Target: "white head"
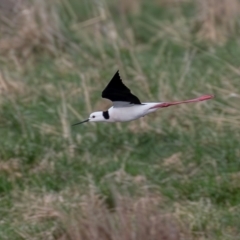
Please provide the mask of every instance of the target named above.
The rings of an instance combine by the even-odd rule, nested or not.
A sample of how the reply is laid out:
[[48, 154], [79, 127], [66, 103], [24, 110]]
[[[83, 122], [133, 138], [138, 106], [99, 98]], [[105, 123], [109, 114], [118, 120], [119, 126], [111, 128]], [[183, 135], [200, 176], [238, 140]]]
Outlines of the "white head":
[[101, 111], [97, 111], [99, 112], [95, 112], [91, 113], [88, 120], [91, 122], [101, 122], [106, 121], [106, 120], [103, 115], [103, 112]]
[[81, 124], [85, 122], [102, 122], [106, 121], [106, 120], [103, 115], [103, 112], [101, 111], [97, 111], [99, 112], [94, 112], [90, 114], [89, 118], [81, 122], [79, 122], [75, 124], [73, 124], [73, 126], [76, 125]]

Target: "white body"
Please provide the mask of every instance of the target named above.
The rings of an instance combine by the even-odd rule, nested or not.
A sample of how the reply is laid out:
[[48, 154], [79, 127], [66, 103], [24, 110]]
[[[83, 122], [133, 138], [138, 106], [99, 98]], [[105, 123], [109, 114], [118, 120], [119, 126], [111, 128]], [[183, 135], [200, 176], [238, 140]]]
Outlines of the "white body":
[[213, 96], [211, 95], [203, 95], [203, 96], [196, 98], [188, 100], [173, 102], [156, 102], [148, 103], [136, 104], [132, 104], [128, 102], [119, 101], [113, 102], [113, 106], [106, 111], [104, 112], [100, 111], [96, 112], [90, 114], [89, 118], [81, 122], [75, 124], [73, 125], [77, 125], [86, 122], [125, 122], [134, 120], [156, 111], [157, 109], [176, 105], [184, 103], [189, 103], [203, 101], [208, 100], [213, 98]]
[[134, 120], [144, 116], [157, 110], [157, 108], [152, 109], [150, 108], [156, 105], [156, 104], [160, 104], [155, 102], [156, 103], [144, 103], [141, 105], [129, 105], [125, 107], [116, 107], [112, 106], [108, 111], [109, 111], [110, 118], [105, 120], [105, 121], [110, 122], [125, 122]]
[[110, 100], [113, 102], [113, 106], [106, 111], [100, 111], [91, 113], [88, 119], [82, 121], [72, 125], [74, 126], [86, 122], [125, 122], [134, 120], [143, 117], [148, 114], [154, 112], [159, 108], [162, 108], [180, 104], [185, 103], [204, 101], [214, 97], [211, 95], [204, 95], [200, 97], [192, 99], [182, 101], [170, 102], [163, 102], [141, 103], [139, 99], [134, 95], [131, 92], [127, 87], [123, 84], [118, 71], [117, 71], [111, 80], [102, 93], [102, 97]]

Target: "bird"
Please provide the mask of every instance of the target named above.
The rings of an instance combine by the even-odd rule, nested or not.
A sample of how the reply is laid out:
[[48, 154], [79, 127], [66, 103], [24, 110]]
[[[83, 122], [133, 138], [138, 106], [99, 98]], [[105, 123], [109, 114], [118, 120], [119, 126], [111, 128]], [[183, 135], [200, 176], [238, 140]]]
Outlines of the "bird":
[[130, 89], [126, 86], [124, 84], [121, 78], [118, 70], [114, 75], [108, 84], [102, 92], [102, 97], [110, 100], [114, 104], [106, 111], [99, 111], [91, 113], [88, 119], [74, 124], [71, 126], [75, 126], [87, 122], [125, 122], [135, 120], [153, 112], [154, 112], [160, 108], [164, 108], [180, 104], [186, 103], [190, 103], [203, 101], [211, 99], [215, 96], [211, 95], [205, 95], [195, 98], [187, 100], [171, 102], [141, 102], [138, 97], [132, 94]]

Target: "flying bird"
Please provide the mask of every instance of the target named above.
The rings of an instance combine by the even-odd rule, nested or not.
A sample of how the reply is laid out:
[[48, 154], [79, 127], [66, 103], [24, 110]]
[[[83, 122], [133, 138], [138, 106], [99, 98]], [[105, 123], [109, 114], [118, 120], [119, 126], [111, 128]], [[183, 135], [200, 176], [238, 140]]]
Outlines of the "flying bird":
[[102, 93], [102, 97], [111, 100], [114, 105], [106, 111], [100, 111], [94, 112], [90, 114], [89, 118], [83, 121], [73, 124], [73, 126], [87, 122], [125, 122], [134, 120], [143, 117], [148, 114], [154, 112], [158, 109], [180, 104], [185, 103], [189, 103], [203, 101], [211, 99], [215, 96], [211, 95], [204, 95], [200, 97], [188, 100], [172, 102], [148, 102], [142, 103], [137, 96], [133, 95], [128, 87], [124, 85], [118, 71], [117, 71], [111, 80]]

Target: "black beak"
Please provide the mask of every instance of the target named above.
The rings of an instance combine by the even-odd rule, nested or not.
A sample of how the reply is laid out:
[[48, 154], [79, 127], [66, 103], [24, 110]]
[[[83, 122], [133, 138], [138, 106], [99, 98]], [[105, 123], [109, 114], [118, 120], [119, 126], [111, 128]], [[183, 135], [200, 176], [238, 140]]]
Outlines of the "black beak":
[[84, 120], [84, 121], [73, 124], [72, 126], [78, 125], [89, 121], [89, 119], [88, 119]]

